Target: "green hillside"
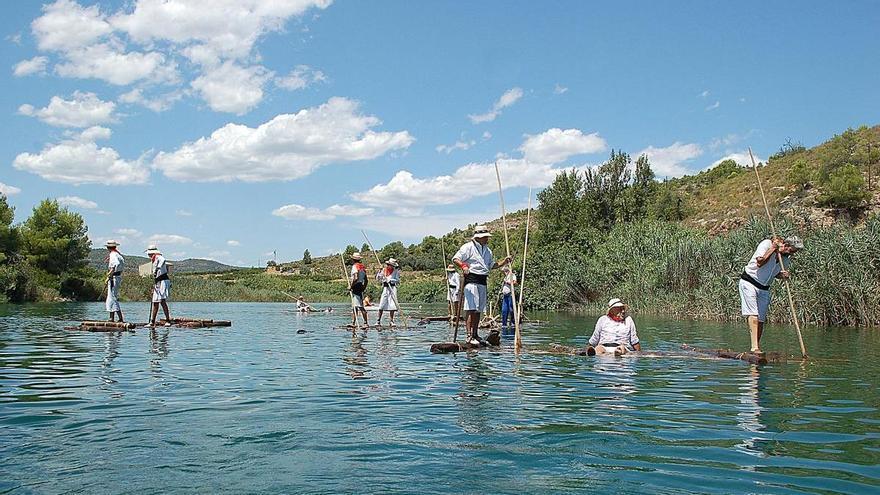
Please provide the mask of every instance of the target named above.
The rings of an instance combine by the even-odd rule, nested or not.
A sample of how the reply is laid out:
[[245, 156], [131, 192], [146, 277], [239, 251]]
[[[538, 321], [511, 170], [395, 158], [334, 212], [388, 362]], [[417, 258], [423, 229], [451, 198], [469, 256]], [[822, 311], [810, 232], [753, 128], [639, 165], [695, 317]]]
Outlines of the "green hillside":
[[[218, 273], [241, 269], [241, 268], [228, 265], [211, 260], [201, 259], [185, 259], [177, 261], [169, 260], [173, 265], [173, 271], [176, 273]], [[102, 272], [106, 270], [106, 263], [105, 259], [107, 255], [106, 249], [92, 249], [89, 254], [88, 259], [88, 266], [96, 269]], [[138, 271], [138, 266], [149, 261], [147, 257], [132, 255], [123, 253], [125, 260], [125, 272], [136, 274]]]

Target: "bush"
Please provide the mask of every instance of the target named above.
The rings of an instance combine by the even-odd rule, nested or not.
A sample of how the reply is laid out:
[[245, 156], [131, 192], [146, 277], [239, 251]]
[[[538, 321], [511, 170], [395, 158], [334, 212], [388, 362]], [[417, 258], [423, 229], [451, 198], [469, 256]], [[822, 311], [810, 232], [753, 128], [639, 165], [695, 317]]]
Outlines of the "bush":
[[867, 190], [865, 181], [858, 169], [850, 163], [835, 170], [830, 174], [828, 182], [824, 185], [822, 194], [820, 197], [820, 202], [825, 205], [833, 207], [850, 209], [860, 207], [871, 196]]

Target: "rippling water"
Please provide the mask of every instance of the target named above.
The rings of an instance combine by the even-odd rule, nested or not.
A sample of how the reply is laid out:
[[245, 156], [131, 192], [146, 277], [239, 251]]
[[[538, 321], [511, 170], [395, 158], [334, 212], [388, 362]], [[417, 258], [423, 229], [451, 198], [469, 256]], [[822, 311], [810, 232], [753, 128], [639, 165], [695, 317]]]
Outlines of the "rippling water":
[[[0, 306], [0, 492], [31, 493], [305, 492], [334, 493], [864, 493], [880, 493], [880, 366], [876, 359], [880, 332], [854, 329], [806, 330], [807, 347], [820, 359], [758, 368], [738, 361], [659, 357], [592, 358], [512, 352], [509, 340], [502, 349], [455, 355], [431, 355], [429, 343], [449, 340], [448, 326], [437, 323], [415, 330], [343, 331], [332, 328], [348, 319], [344, 314], [299, 315], [287, 305], [178, 303], [171, 308], [179, 315], [234, 320], [233, 328], [187, 330], [164, 329], [105, 334], [62, 331], [69, 321], [105, 317], [100, 304]], [[646, 348], [675, 351], [682, 342], [705, 346], [747, 347], [747, 332], [737, 326], [637, 318], [640, 336]], [[548, 313], [551, 324], [524, 330], [525, 344], [540, 347], [552, 342], [582, 345], [595, 320], [591, 317]], [[798, 345], [790, 328], [770, 328], [765, 347], [795, 353]], [[146, 310], [129, 305], [130, 316], [145, 320]]]

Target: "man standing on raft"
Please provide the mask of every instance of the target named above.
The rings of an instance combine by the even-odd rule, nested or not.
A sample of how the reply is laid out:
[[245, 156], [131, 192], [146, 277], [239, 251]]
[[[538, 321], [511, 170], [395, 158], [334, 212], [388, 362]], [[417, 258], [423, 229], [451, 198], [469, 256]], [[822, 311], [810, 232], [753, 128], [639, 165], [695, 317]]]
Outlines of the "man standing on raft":
[[152, 273], [154, 281], [151, 299], [152, 303], [149, 326], [154, 328], [160, 304], [164, 313], [166, 322], [164, 326], [171, 326], [170, 310], [167, 304], [167, 300], [170, 295], [170, 290], [171, 284], [168, 269], [168, 263], [160, 251], [155, 245], [151, 245], [144, 251], [152, 261]]
[[[783, 240], [776, 238], [761, 241], [750, 260], [745, 267], [739, 281], [742, 315], [747, 317], [751, 343], [750, 353], [763, 354], [760, 348], [760, 342], [770, 302], [769, 286], [774, 278], [788, 279], [789, 275], [788, 268], [791, 255], [804, 248], [803, 242], [796, 236], [790, 236]], [[784, 266], [780, 265], [780, 254], [782, 261]]]
[[449, 264], [446, 269], [447, 277], [447, 291], [448, 313], [451, 322], [459, 314], [458, 307], [460, 303], [460, 295], [461, 277], [455, 269], [455, 264]]
[[118, 300], [120, 287], [124, 268], [124, 259], [118, 251], [119, 244], [114, 240], [108, 240], [105, 245], [108, 251], [108, 255], [107, 259], [108, 265], [108, 271], [106, 275], [107, 291], [107, 297], [105, 303], [105, 308], [109, 313], [109, 321], [113, 322], [118, 313], [118, 322], [124, 322], [123, 314]]
[[364, 303], [364, 293], [368, 284], [365, 266], [361, 263], [362, 257], [361, 253], [356, 252], [351, 255], [352, 266], [349, 279], [352, 301], [352, 326], [357, 327], [357, 313], [360, 312], [363, 318], [365, 327], [369, 327], [367, 313]]
[[385, 267], [377, 273], [377, 279], [383, 286], [382, 293], [380, 299], [377, 325], [381, 325], [381, 321], [385, 310], [389, 311], [390, 317], [390, 326], [394, 328], [395, 324], [394, 316], [397, 310], [397, 287], [400, 282], [400, 273], [398, 261], [394, 258], [389, 258], [385, 263]]
[[478, 334], [481, 313], [486, 311], [487, 303], [487, 282], [489, 271], [509, 264], [511, 260], [508, 256], [499, 263], [494, 262], [492, 251], [487, 245], [491, 234], [486, 226], [478, 224], [475, 228], [472, 240], [462, 246], [454, 256], [452, 261], [461, 268], [464, 276], [464, 286], [463, 290], [465, 315], [469, 338], [469, 343], [473, 345], [485, 345], [485, 341], [480, 338]]

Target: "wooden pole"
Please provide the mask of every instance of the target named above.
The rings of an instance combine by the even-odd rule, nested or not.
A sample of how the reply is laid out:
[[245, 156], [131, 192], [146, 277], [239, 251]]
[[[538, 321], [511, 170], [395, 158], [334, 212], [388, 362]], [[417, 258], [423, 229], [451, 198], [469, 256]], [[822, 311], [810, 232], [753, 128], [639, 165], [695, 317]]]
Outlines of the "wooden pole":
[[[788, 279], [783, 280], [786, 289], [791, 313], [796, 329], [802, 355], [803, 359], [808, 357], [802, 336], [801, 330], [793, 299], [792, 293]], [[748, 149], [751, 162], [753, 166], [767, 217], [770, 224], [772, 237], [775, 238], [777, 237], [775, 226], [771, 215], [758, 170], [758, 167], [753, 155], [750, 146]], [[785, 267], [781, 253], [777, 250], [776, 253], [781, 269], [784, 271]]]
[[[396, 295], [394, 290], [390, 290], [391, 297], [404, 322], [404, 328], [408, 329], [408, 320], [401, 307], [399, 303]], [[369, 239], [364, 230], [361, 230], [363, 236], [374, 255], [381, 271], [383, 265], [377, 253]]]
[[[508, 232], [506, 220], [506, 212], [504, 202], [501, 179], [498, 164], [496, 159], [495, 164], [495, 169], [499, 193], [503, 227], [504, 231], [505, 243], [507, 257], [511, 258]], [[519, 312], [516, 303], [516, 291], [513, 285], [511, 287], [511, 297], [514, 302], [513, 306], [515, 333], [515, 350], [518, 351], [522, 348], [521, 331], [519, 319]]]
[[519, 300], [519, 311], [521, 315], [523, 311], [523, 304], [524, 284], [526, 273], [526, 266], [528, 249], [529, 239], [530, 220], [531, 210], [532, 189], [530, 186], [529, 190], [529, 194], [527, 214], [527, 219], [524, 244], [522, 274], [519, 283], [520, 287]]
[[345, 261], [343, 253], [340, 253], [340, 258], [341, 260], [344, 278], [347, 282], [348, 287], [350, 296], [353, 319], [356, 329], [360, 331], [360, 326], [358, 322], [357, 308], [354, 303], [353, 297], [354, 295], [352, 289], [351, 277], [346, 267]]
[[[443, 281], [442, 279], [444, 290], [440, 293], [447, 294], [449, 290], [448, 273], [446, 270], [447, 263], [446, 261], [445, 246], [441, 237], [440, 240], [442, 261], [441, 266], [443, 277]], [[452, 322], [452, 311], [453, 311], [451, 303], [447, 300], [447, 312], [450, 325]]]

